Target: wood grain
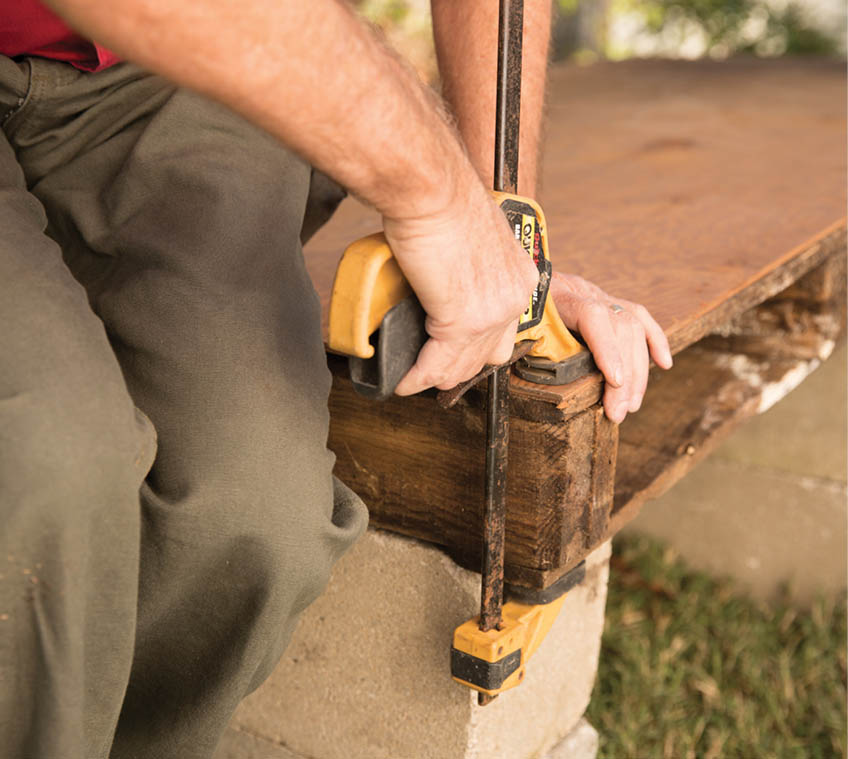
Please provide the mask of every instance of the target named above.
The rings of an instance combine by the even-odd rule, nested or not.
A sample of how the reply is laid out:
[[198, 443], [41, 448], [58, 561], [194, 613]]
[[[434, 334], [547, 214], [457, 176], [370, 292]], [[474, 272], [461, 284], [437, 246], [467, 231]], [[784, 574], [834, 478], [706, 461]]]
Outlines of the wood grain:
[[[537, 588], [546, 588], [635, 516], [646, 501], [662, 494], [716, 447], [733, 429], [758, 411], [768, 384], [781, 382], [791, 371], [812, 367], [837, 338], [845, 324], [845, 252], [834, 254], [789, 290], [724, 325], [723, 334], [713, 335], [679, 354], [673, 372], [653, 371], [643, 409], [619, 427], [608, 422], [599, 406], [565, 416], [552, 404], [513, 398], [509, 455], [506, 539], [506, 581]], [[330, 446], [337, 454], [336, 474], [364, 498], [370, 509], [372, 525], [442, 545], [462, 566], [479, 569], [484, 470], [484, 394], [474, 387], [452, 410], [441, 409], [432, 395], [390, 399], [383, 403], [369, 402], [356, 395], [342, 371], [336, 371], [330, 401]]]
[[622, 424], [613, 513], [610, 522], [610, 535], [635, 516], [646, 501], [663, 494], [695, 465], [715, 449], [740, 424], [763, 409], [764, 397], [769, 404], [791, 389], [786, 380], [795, 373], [815, 370], [844, 333], [846, 321], [846, 255], [844, 250], [832, 256], [791, 288], [726, 324], [722, 334], [713, 335], [681, 353], [673, 372], [651, 374], [651, 390], [641, 411]]
[[[330, 402], [331, 420], [329, 446], [337, 454], [336, 474], [368, 503], [372, 525], [444, 545], [461, 564], [480, 568], [485, 440], [485, 418], [482, 394], [472, 390], [454, 408], [443, 410], [432, 397], [392, 398], [380, 404], [364, 402], [345, 377], [335, 373]], [[560, 423], [538, 423], [511, 415], [507, 497], [506, 545], [507, 581], [516, 581], [528, 572], [549, 571], [577, 563], [606, 530], [612, 506], [617, 427], [607, 420], [597, 406]]]

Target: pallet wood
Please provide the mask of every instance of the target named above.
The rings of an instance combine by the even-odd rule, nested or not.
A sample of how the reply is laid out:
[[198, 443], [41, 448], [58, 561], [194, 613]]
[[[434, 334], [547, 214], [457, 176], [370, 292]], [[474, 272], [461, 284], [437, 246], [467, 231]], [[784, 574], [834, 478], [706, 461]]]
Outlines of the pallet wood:
[[[377, 405], [363, 403], [343, 373], [336, 373], [330, 401], [331, 424], [329, 446], [337, 455], [336, 473], [368, 503], [372, 525], [444, 545], [460, 563], [479, 569], [482, 525], [485, 437], [484, 397], [472, 390], [451, 410], [441, 410], [432, 397], [394, 398]], [[512, 414], [508, 476], [506, 536], [506, 580], [540, 588], [546, 573], [576, 564], [606, 535], [612, 503], [618, 430], [596, 406], [562, 423], [540, 423]], [[563, 504], [580, 504], [580, 508], [566, 509]]]
[[[840, 317], [833, 297], [845, 248], [845, 125], [841, 102], [845, 76], [841, 66], [824, 62], [743, 60], [718, 65], [644, 62], [554, 70], [543, 202], [548, 214], [555, 267], [582, 273], [612, 293], [646, 304], [666, 330], [678, 359], [671, 374], [654, 374], [643, 410], [618, 429], [605, 422], [596, 404], [603, 390], [600, 376], [588, 377], [567, 387], [544, 388], [514, 379], [507, 526], [507, 580], [545, 588], [634, 515], [642, 505], [682, 476], [740, 422], [761, 408], [764, 394], [817, 360]], [[365, 498], [372, 510], [372, 524], [443, 545], [461, 562], [473, 565], [478, 554], [483, 455], [482, 399], [473, 393], [453, 412], [443, 412], [428, 395], [377, 405], [356, 397], [338, 370], [331, 399], [331, 446], [338, 455], [337, 473]], [[378, 227], [376, 218], [349, 202], [307, 248], [307, 264], [326, 305], [336, 260], [345, 243]], [[783, 293], [762, 309], [757, 305]]]
[[[535, 588], [546, 588], [635, 516], [644, 503], [668, 490], [743, 422], [787, 391], [827, 355], [845, 326], [845, 252], [834, 254], [790, 289], [727, 324], [722, 333], [711, 336], [678, 354], [673, 372], [652, 371], [649, 393], [641, 411], [619, 427], [607, 421], [598, 405], [560, 419], [557, 405], [536, 403], [529, 407], [551, 409], [550, 419], [527, 413], [528, 403], [520, 398], [513, 401], [508, 482], [506, 581]], [[479, 568], [485, 431], [484, 394], [472, 390], [454, 409], [443, 411], [431, 396], [392, 399], [382, 404], [366, 404], [353, 390], [343, 371], [336, 371], [330, 405], [331, 417], [330, 446], [338, 456], [336, 472], [369, 504], [372, 525], [443, 545], [464, 567]]]

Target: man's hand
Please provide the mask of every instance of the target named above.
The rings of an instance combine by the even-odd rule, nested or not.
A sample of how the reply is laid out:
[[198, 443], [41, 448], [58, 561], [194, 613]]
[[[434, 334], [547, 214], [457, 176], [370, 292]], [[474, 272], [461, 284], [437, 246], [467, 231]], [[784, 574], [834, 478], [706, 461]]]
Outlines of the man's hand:
[[385, 234], [400, 265], [427, 313], [426, 328], [430, 338], [421, 351], [415, 364], [395, 390], [399, 395], [409, 395], [430, 387], [448, 389], [477, 373], [484, 365], [505, 363], [512, 353], [519, 316], [525, 309], [538, 280], [538, 270], [516, 241], [502, 212], [475, 177], [463, 194], [464, 203], [458, 201], [440, 214], [414, 219], [384, 219]]
[[612, 422], [621, 423], [628, 412], [635, 412], [640, 408], [647, 384], [650, 358], [664, 370], [672, 367], [672, 359], [668, 342], [663, 331], [644, 306], [622, 299], [612, 297], [595, 285], [576, 275], [565, 275], [555, 271], [549, 293], [567, 327], [580, 333], [593, 354], [595, 361], [605, 378], [606, 387], [603, 401], [606, 415]]

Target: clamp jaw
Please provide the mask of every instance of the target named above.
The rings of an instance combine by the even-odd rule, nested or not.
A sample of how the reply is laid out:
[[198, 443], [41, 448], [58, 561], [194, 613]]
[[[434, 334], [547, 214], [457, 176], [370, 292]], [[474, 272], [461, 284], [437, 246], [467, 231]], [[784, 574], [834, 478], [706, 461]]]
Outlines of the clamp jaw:
[[568, 591], [582, 582], [585, 576], [585, 561], [579, 564], [546, 592], [538, 593], [524, 589], [502, 606], [502, 624], [500, 628], [484, 631], [479, 628], [480, 617], [475, 617], [456, 628], [451, 649], [451, 675], [454, 680], [489, 697], [493, 697], [520, 684], [525, 676], [527, 662], [548, 634], [560, 611]]

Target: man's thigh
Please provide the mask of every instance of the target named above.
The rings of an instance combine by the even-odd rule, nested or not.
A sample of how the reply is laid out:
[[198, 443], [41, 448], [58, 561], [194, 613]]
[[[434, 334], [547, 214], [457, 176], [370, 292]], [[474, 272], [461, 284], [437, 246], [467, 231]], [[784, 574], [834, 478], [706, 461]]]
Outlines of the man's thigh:
[[91, 311], [84, 292], [63, 263], [59, 247], [43, 233], [46, 221], [42, 205], [28, 192], [10, 144], [0, 132], [0, 453], [0, 673], [0, 740], [4, 756], [39, 759], [52, 756], [105, 757], [115, 729], [131, 666], [135, 626], [140, 528], [138, 490], [153, 460], [155, 443], [151, 423], [136, 413], [102, 324]]
[[[285, 645], [297, 615], [324, 586], [332, 563], [364, 527], [364, 508], [356, 499], [334, 497], [332, 454], [326, 450], [329, 378], [320, 330], [320, 306], [305, 269], [299, 242], [310, 178], [309, 168], [269, 137], [221, 107], [190, 93], [170, 90], [161, 103], [146, 80], [132, 78], [109, 93], [109, 107], [92, 106], [111, 122], [123, 109], [135, 116], [108, 140], [98, 140], [86, 114], [80, 117], [87, 137], [74, 155], [43, 173], [43, 154], [36, 152], [38, 176], [33, 189], [49, 212], [52, 233], [63, 240], [66, 256], [105, 325], [136, 404], [152, 419], [158, 433], [158, 457], [142, 490], [143, 525], [138, 634], [134, 666], [114, 755], [131, 755], [140, 746], [157, 755], [201, 756], [240, 698], [263, 679]], [[203, 700], [197, 696], [197, 671], [211, 673]]]

